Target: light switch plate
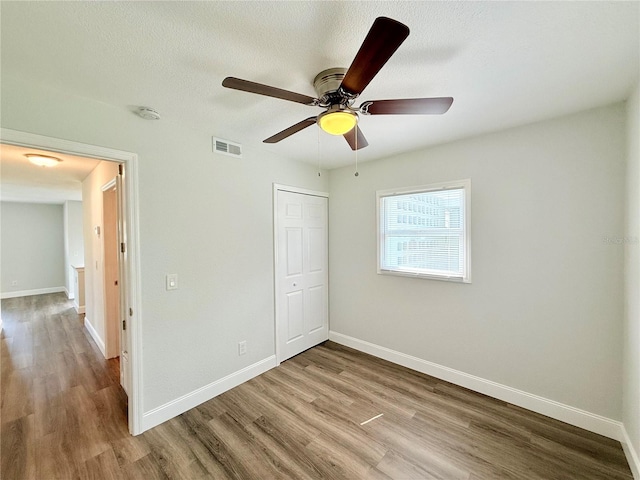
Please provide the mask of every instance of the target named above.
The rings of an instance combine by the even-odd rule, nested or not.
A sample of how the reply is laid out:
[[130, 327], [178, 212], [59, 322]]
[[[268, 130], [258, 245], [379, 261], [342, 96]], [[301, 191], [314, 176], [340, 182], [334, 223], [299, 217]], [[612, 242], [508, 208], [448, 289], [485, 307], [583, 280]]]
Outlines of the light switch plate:
[[166, 277], [166, 290], [173, 290], [178, 289], [178, 275], [176, 274], [167, 274]]

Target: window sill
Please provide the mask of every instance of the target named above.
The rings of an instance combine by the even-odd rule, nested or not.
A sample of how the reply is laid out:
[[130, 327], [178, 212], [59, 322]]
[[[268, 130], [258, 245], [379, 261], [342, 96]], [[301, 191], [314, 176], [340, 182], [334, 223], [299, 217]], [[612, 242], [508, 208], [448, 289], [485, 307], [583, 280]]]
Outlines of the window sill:
[[464, 277], [451, 277], [436, 275], [415, 273], [411, 272], [407, 272], [392, 270], [384, 270], [380, 269], [376, 272], [380, 275], [400, 276], [403, 277], [415, 278], [427, 280], [433, 280], [449, 282], [453, 283], [457, 283], [472, 284], [470, 277], [462, 278]]

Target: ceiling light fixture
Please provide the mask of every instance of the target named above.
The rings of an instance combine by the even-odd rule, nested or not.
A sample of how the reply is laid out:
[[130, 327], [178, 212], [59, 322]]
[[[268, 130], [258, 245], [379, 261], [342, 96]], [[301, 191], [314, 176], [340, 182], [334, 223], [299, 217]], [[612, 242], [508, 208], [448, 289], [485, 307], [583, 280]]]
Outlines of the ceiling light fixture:
[[317, 120], [321, 129], [332, 135], [343, 135], [353, 129], [356, 125], [358, 121], [358, 117], [356, 113], [348, 110], [341, 109], [340, 106], [334, 106], [319, 115]]
[[57, 165], [63, 161], [56, 157], [38, 154], [24, 154], [30, 162], [38, 166], [45, 167], [52, 167]]

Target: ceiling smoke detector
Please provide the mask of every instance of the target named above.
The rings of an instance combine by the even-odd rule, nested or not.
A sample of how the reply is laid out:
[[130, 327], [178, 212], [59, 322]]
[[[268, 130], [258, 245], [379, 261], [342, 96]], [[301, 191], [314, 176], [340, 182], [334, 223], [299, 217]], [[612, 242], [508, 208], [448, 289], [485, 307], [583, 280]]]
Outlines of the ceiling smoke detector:
[[148, 107], [144, 107], [142, 106], [140, 107], [139, 107], [136, 113], [142, 118], [148, 120], [158, 120], [161, 118], [159, 113], [153, 109]]

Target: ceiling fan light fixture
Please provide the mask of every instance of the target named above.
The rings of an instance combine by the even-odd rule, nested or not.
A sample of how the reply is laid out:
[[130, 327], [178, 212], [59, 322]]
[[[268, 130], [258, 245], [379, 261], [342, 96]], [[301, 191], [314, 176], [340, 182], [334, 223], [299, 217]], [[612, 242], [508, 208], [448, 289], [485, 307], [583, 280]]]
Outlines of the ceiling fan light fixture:
[[332, 135], [343, 135], [353, 129], [356, 125], [358, 121], [358, 118], [356, 114], [352, 112], [343, 110], [335, 111], [330, 110], [318, 116], [318, 123], [322, 130]]
[[57, 165], [63, 161], [56, 157], [38, 154], [25, 154], [25, 157], [33, 164], [42, 167], [52, 167]]

